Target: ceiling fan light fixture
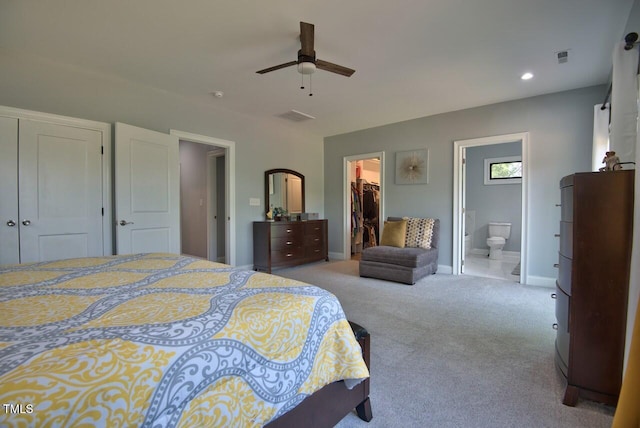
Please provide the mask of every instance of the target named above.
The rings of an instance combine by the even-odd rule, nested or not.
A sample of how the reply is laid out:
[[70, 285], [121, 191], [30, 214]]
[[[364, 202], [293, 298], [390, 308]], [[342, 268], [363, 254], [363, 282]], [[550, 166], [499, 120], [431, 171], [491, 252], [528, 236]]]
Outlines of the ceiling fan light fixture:
[[298, 63], [298, 72], [304, 75], [305, 74], [313, 74], [316, 70], [316, 66], [314, 62], [307, 61], [303, 61], [303, 62]]

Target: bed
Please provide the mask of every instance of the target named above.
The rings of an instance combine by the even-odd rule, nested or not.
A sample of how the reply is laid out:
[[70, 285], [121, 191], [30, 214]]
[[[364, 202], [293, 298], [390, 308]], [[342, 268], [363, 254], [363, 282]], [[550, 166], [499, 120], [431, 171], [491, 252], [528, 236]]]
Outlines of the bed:
[[371, 419], [368, 391], [368, 336], [359, 326], [349, 323], [338, 300], [331, 293], [306, 283], [179, 255], [152, 253], [0, 266], [0, 403], [0, 426], [123, 426], [162, 427], [227, 426], [251, 427], [268, 425], [274, 427], [302, 423], [307, 426], [334, 424], [355, 407], [361, 419]]

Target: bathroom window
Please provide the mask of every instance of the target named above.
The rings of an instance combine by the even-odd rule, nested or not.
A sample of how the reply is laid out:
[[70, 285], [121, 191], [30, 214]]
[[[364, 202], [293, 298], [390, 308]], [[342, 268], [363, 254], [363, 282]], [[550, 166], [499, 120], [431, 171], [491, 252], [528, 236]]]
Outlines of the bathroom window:
[[484, 185], [507, 184], [520, 184], [522, 181], [522, 160], [521, 156], [510, 156], [512, 157], [490, 158], [484, 159]]

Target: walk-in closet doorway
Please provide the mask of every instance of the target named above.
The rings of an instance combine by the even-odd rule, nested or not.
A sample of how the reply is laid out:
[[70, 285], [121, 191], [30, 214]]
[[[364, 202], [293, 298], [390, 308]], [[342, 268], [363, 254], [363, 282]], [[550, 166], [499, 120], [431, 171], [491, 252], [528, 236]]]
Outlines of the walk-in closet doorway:
[[344, 157], [344, 227], [343, 260], [358, 259], [363, 249], [369, 246], [378, 245], [384, 222], [384, 151]]

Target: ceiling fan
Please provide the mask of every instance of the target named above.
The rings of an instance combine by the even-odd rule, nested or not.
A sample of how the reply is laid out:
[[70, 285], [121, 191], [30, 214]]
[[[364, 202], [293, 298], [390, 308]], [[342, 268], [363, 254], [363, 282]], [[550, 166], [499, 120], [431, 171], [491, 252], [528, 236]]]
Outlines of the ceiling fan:
[[349, 77], [355, 72], [355, 70], [339, 65], [322, 60], [316, 58], [316, 54], [314, 48], [314, 25], [306, 22], [300, 22], [300, 34], [301, 48], [298, 52], [298, 60], [292, 61], [257, 71], [258, 74], [263, 74], [291, 66], [297, 64], [299, 73], [303, 74], [310, 74], [314, 73], [316, 69], [327, 71]]

